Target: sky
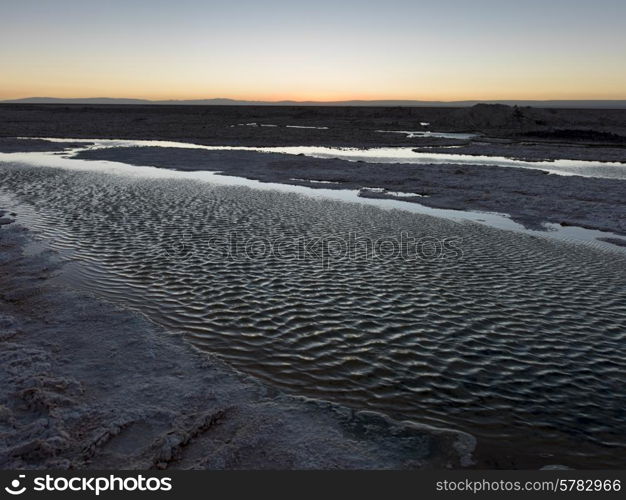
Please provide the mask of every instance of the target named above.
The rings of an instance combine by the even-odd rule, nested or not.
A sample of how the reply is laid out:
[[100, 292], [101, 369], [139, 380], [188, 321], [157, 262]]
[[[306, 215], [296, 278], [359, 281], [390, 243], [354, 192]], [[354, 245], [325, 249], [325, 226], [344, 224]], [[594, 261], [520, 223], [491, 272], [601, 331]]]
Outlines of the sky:
[[118, 97], [160, 99], [190, 99], [224, 97], [237, 99], [276, 100], [415, 99], [420, 100], [560, 99], [626, 99], [626, 0], [387, 0], [383, 2], [342, 0], [216, 0], [0, 0], [0, 100], [36, 96], [73, 97]]

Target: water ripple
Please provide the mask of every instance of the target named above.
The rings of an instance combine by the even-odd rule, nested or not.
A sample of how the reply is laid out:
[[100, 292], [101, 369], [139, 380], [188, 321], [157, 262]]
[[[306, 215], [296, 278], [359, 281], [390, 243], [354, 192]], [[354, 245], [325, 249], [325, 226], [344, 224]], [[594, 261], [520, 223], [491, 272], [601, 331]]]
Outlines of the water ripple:
[[[136, 310], [185, 337], [200, 349], [216, 353], [240, 369], [290, 391], [425, 422], [459, 427], [479, 436], [478, 458], [484, 466], [535, 466], [550, 462], [582, 467], [620, 466], [626, 439], [626, 257], [621, 254], [415, 214], [281, 193], [179, 180], [155, 180], [38, 168], [1, 166], [0, 177], [3, 203], [19, 203], [20, 218], [50, 240], [53, 247], [69, 253], [82, 264], [68, 267], [64, 280]], [[341, 261], [324, 268], [316, 259], [293, 260], [271, 257], [261, 261], [221, 261], [206, 253], [207, 240], [225, 237], [233, 228], [243, 237], [313, 238], [357, 232], [374, 239], [406, 233], [439, 238], [454, 236], [462, 238], [463, 259], [448, 261]]]

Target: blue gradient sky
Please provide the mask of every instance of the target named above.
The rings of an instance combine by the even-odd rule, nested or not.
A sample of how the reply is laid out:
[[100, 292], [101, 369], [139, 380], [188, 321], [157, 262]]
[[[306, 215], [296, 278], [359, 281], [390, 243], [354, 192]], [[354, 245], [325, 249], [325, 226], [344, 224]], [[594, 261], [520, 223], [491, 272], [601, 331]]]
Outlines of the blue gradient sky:
[[87, 0], [1, 0], [0, 5], [0, 99], [34, 96], [83, 97], [201, 98], [222, 97], [257, 99], [422, 99], [443, 100], [476, 99], [626, 99], [626, 1], [528, 0], [419, 1], [389, 0], [384, 2], [272, 0], [268, 1], [130, 0], [91, 1]]

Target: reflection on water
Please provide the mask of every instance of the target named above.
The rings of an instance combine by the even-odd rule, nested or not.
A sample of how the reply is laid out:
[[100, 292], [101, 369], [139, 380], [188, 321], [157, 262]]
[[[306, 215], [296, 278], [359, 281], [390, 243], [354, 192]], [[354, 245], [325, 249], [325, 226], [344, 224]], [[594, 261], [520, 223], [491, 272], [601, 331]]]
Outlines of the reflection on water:
[[108, 147], [127, 147], [138, 146], [171, 147], [189, 149], [257, 151], [263, 152], [302, 155], [318, 158], [338, 158], [350, 161], [361, 161], [373, 163], [449, 164], [474, 165], [488, 165], [536, 169], [559, 175], [575, 175], [591, 177], [626, 179], [626, 164], [615, 162], [572, 160], [561, 159], [550, 161], [526, 161], [504, 157], [445, 153], [414, 152], [411, 147], [377, 148], [364, 149], [309, 146], [277, 147], [209, 146], [169, 141], [96, 139], [65, 139], [43, 138], [50, 141], [63, 142], [96, 143], [85, 147], [90, 149]]
[[329, 129], [329, 127], [323, 126], [311, 126], [293, 125], [286, 125], [286, 128], [305, 129], [327, 130]]
[[[479, 136], [479, 134], [473, 133], [455, 133], [443, 132], [421, 131], [411, 131], [389, 130], [378, 130], [375, 132], [384, 133], [389, 133], [404, 134], [408, 138], [443, 138], [464, 140], [468, 140]], [[424, 122], [423, 121], [422, 126], [428, 126], [428, 123]]]
[[[328, 130], [330, 127], [322, 126], [313, 126], [291, 125], [286, 125], [285, 128], [305, 129]], [[248, 123], [238, 123], [237, 126], [261, 127], [279, 127], [279, 125], [273, 124], [266, 124], [254, 122]], [[230, 125], [231, 128], [236, 126], [234, 125]]]
[[[19, 220], [36, 229], [56, 248], [73, 252], [73, 257], [84, 263], [64, 280], [143, 313], [156, 322], [182, 334], [198, 348], [216, 353], [237, 367], [292, 392], [332, 400], [422, 422], [463, 428], [479, 437], [478, 463], [488, 466], [536, 467], [554, 462], [577, 467], [622, 466], [621, 456], [626, 440], [626, 256], [592, 248], [402, 211], [272, 190], [200, 182], [154, 169], [153, 175], [111, 175], [83, 169], [68, 170], [2, 164], [0, 168], [0, 204], [18, 206]], [[336, 261], [326, 269], [314, 259], [217, 260], [207, 252], [207, 243], [234, 231], [242, 238], [317, 238], [355, 233], [371, 239], [390, 238], [404, 231], [415, 237], [461, 238], [462, 259], [410, 261], [401, 259]]]
[[[503, 214], [473, 211], [434, 208], [415, 203], [415, 199], [423, 196], [417, 194], [393, 192], [378, 188], [366, 188], [358, 191], [350, 190], [310, 188], [305, 186], [265, 182], [239, 177], [222, 175], [212, 171], [179, 171], [153, 167], [133, 166], [117, 162], [97, 160], [84, 160], [71, 158], [72, 153], [63, 154], [43, 152], [29, 153], [0, 153], [0, 162], [18, 162], [30, 165], [62, 168], [67, 170], [97, 172], [144, 178], [195, 180], [219, 185], [242, 186], [258, 189], [301, 194], [307, 196], [363, 204], [385, 209], [394, 209], [460, 221], [476, 222], [500, 229], [511, 230], [543, 237], [587, 244], [624, 252], [626, 247], [617, 246], [601, 239], [621, 238], [614, 233], [573, 226], [563, 226], [552, 224], [546, 224], [547, 232], [528, 229]], [[329, 181], [319, 181], [295, 178], [291, 180], [315, 184], [333, 184]], [[361, 197], [369, 192], [375, 192], [396, 198]], [[402, 198], [414, 198], [409, 202], [402, 201]], [[94, 147], [104, 147], [98, 143]], [[132, 141], [141, 143], [150, 141]], [[107, 143], [111, 141], [101, 141]]]

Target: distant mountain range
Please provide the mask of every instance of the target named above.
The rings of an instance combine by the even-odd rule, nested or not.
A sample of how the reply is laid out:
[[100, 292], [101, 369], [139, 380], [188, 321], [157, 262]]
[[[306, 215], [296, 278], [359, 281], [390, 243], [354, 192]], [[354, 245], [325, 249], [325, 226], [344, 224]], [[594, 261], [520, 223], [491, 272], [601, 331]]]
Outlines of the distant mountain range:
[[614, 109], [626, 109], [626, 100], [494, 100], [480, 101], [476, 100], [456, 101], [387, 100], [358, 100], [336, 101], [294, 101], [290, 100], [278, 101], [258, 101], [238, 100], [223, 98], [180, 100], [155, 100], [99, 97], [95, 98], [65, 98], [43, 97], [31, 97], [20, 99], [0, 101], [0, 103], [33, 104], [78, 104], [97, 105], [104, 104], [119, 105], [123, 104], [138, 105], [185, 105], [268, 106], [364, 106], [387, 107], [467, 107], [482, 103], [493, 103], [522, 106], [530, 106], [544, 108], [591, 108]]

